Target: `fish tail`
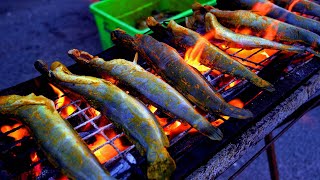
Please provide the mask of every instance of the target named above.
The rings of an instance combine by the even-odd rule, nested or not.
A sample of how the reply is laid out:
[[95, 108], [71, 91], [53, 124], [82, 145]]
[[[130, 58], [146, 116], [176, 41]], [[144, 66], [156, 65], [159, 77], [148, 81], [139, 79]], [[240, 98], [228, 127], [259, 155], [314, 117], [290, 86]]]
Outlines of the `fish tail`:
[[229, 105], [231, 106], [226, 106], [228, 107], [224, 109], [221, 113], [228, 116], [239, 119], [245, 119], [253, 117], [253, 115], [251, 111], [244, 109], [243, 109], [233, 106]]
[[169, 179], [171, 175], [174, 171], [176, 167], [174, 160], [171, 157], [165, 148], [163, 147], [164, 148], [154, 150], [150, 149], [147, 153], [147, 157], [149, 165], [148, 166], [147, 173], [148, 179]]
[[306, 48], [306, 51], [311, 53], [318, 57], [320, 57], [320, 53], [316, 51], [311, 48]]
[[255, 78], [250, 81], [257, 86], [266, 90], [270, 92], [276, 91], [275, 90], [275, 89], [273, 85], [267, 81], [263, 80], [262, 78], [258, 77], [259, 78]]
[[223, 134], [220, 129], [217, 128], [212, 125], [207, 121], [205, 120], [199, 119], [190, 124], [201, 133], [205, 135], [211, 139], [212, 140], [222, 140], [223, 136]]

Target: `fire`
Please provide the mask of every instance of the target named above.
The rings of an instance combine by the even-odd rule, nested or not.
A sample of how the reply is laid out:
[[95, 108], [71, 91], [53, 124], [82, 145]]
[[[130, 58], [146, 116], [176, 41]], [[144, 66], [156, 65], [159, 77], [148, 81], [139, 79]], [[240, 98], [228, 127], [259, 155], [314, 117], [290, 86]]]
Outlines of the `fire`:
[[[41, 174], [42, 168], [41, 164], [38, 164], [34, 166], [33, 171], [35, 175], [35, 176], [39, 176]], [[40, 159], [37, 154], [36, 152], [32, 152], [30, 155], [31, 161], [34, 163], [38, 162]]]
[[190, 125], [186, 123], [182, 123], [179, 121], [175, 121], [175, 122], [165, 127], [164, 130], [166, 135], [169, 135], [169, 139], [171, 139], [178, 135], [179, 134], [185, 131], [191, 127]]
[[[244, 103], [239, 99], [237, 98], [235, 99], [234, 99], [228, 102], [229, 104], [239, 108], [243, 108], [244, 107]], [[215, 121], [211, 122], [212, 125], [216, 127], [217, 127], [223, 123], [224, 123], [224, 120], [227, 120], [231, 117], [227, 116], [220, 116], [224, 119], [218, 119]]]
[[148, 107], [151, 112], [154, 113], [156, 113], [154, 112], [158, 109], [157, 108], [151, 105], [148, 106]]
[[273, 23], [269, 26], [266, 28], [266, 32], [263, 37], [265, 39], [272, 41], [276, 38], [275, 37], [277, 34], [278, 33], [279, 21], [274, 21], [274, 23]]
[[268, 3], [258, 2], [252, 7], [252, 11], [253, 11], [258, 14], [262, 16], [264, 16], [269, 13], [272, 9], [272, 3]]
[[293, 0], [292, 2], [288, 7], [288, 11], [292, 12], [293, 7], [300, 1], [302, 0]]
[[[28, 128], [22, 127], [21, 128], [7, 135], [15, 139], [15, 141], [17, 141], [21, 139], [26, 136], [29, 136], [29, 133], [27, 129]], [[22, 125], [21, 123], [17, 123], [12, 126], [6, 125], [2, 126], [0, 129], [2, 133], [5, 133], [9, 131]]]
[[[118, 154], [117, 152], [111, 145], [107, 144], [101, 148], [95, 151], [94, 153], [95, 155], [98, 159], [100, 163], [104, 163], [106, 162], [117, 155]], [[90, 144], [88, 145], [89, 149], [93, 150], [106, 143], [107, 141], [101, 134], [97, 134], [95, 135], [96, 141], [92, 144]], [[129, 147], [123, 144], [120, 139], [119, 138], [114, 141], [115, 146], [121, 151], [122, 151]], [[112, 130], [112, 134], [109, 134], [108, 137], [111, 138], [117, 134], [113, 131]]]
[[60, 114], [63, 118], [66, 118], [74, 112], [75, 112], [77, 108], [73, 105], [69, 105], [71, 103], [71, 99], [67, 98], [69, 97], [64, 96], [64, 93], [59, 89], [53, 85], [49, 83], [49, 84], [52, 88], [54, 92], [58, 95], [58, 99], [56, 101], [55, 99], [56, 109], [58, 109], [66, 105], [68, 106], [63, 109], [62, 110]]
[[200, 60], [200, 58], [205, 46], [205, 43], [201, 40], [199, 40], [194, 47], [189, 48], [186, 52], [185, 55], [184, 59], [188, 64], [192, 66], [198, 70], [202, 73], [206, 72], [211, 69], [203, 65], [201, 65]]
[[252, 30], [249, 28], [243, 28], [239, 29], [241, 28], [236, 28], [234, 31], [237, 33], [245, 35], [251, 35], [252, 34]]

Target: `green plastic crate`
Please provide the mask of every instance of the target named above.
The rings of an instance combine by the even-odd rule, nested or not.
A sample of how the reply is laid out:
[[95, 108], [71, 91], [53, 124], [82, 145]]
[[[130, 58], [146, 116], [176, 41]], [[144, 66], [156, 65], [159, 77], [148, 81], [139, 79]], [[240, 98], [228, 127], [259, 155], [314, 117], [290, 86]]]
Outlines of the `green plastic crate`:
[[[121, 28], [131, 35], [139, 34], [143, 34], [149, 31], [149, 28], [141, 30], [137, 29], [134, 27], [137, 20], [141, 19], [141, 18], [150, 16], [152, 11], [155, 10], [178, 11], [182, 12], [168, 19], [179, 19], [183, 17], [190, 16], [192, 13], [191, 6], [196, 0], [185, 0], [181, 1], [171, 0], [133, 0], [129, 1], [125, 0], [106, 0], [91, 4], [90, 9], [94, 16], [99, 33], [103, 49], [106, 49], [112, 46], [113, 44], [110, 37], [110, 32], [117, 28]], [[216, 0], [209, 1], [201, 0], [197, 1], [202, 4], [212, 5], [216, 5]]]

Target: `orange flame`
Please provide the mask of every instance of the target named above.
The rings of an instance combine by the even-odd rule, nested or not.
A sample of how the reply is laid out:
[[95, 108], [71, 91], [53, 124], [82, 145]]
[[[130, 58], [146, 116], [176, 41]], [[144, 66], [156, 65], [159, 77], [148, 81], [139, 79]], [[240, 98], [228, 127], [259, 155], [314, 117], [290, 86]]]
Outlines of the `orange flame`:
[[263, 37], [265, 39], [273, 41], [274, 40], [276, 35], [277, 35], [279, 25], [279, 21], [274, 21], [274, 23], [273, 23], [269, 26], [266, 28], [266, 32]]
[[157, 108], [151, 105], [148, 106], [148, 107], [151, 112], [154, 113], [156, 113], [154, 112], [158, 109]]
[[206, 72], [207, 71], [211, 69], [203, 65], [201, 65], [200, 60], [200, 58], [205, 46], [205, 42], [202, 41], [204, 40], [199, 40], [195, 45], [194, 47], [191, 47], [186, 51], [184, 59], [188, 64], [192, 66], [198, 70], [202, 73]]
[[219, 120], [216, 120], [210, 123], [214, 126], [217, 127], [224, 123], [225, 122], [221, 119], [217, 119]]
[[[35, 176], [39, 176], [41, 174], [42, 168], [41, 164], [38, 164], [34, 166], [33, 171], [35, 175]], [[39, 161], [40, 160], [36, 152], [32, 152], [30, 155], [31, 161], [35, 163]]]
[[76, 111], [77, 108], [73, 105], [69, 105], [67, 104], [70, 104], [72, 100], [65, 96], [62, 96], [65, 94], [62, 91], [53, 85], [49, 83], [49, 84], [52, 88], [55, 93], [56, 93], [59, 98], [55, 101], [56, 107], [56, 109], [58, 109], [66, 105], [68, 106], [63, 109], [60, 114], [62, 116], [60, 117], [66, 118], [72, 114], [72, 113]]
[[257, 2], [252, 8], [252, 12], [253, 11], [258, 14], [262, 16], [264, 16], [269, 13], [272, 9], [272, 5], [274, 4], [270, 3]]
[[[26, 136], [29, 136], [29, 132], [28, 132], [27, 128], [23, 127], [13, 132], [7, 135], [15, 139], [15, 141], [19, 140]], [[2, 126], [0, 129], [2, 133], [5, 133], [9, 131], [22, 125], [21, 123], [17, 123], [12, 126], [6, 125]]]
[[[95, 151], [94, 153], [95, 155], [98, 159], [100, 163], [104, 163], [116, 156], [118, 154], [117, 152], [111, 145], [107, 144], [101, 148]], [[97, 148], [107, 142], [107, 138], [106, 140], [101, 134], [97, 134], [95, 135], [96, 141], [92, 144], [90, 144], [88, 145], [89, 149], [93, 150]], [[120, 139], [119, 138], [114, 141], [115, 146], [121, 151], [122, 151], [129, 147], [123, 144]], [[116, 132], [112, 131], [108, 135], [109, 138], [116, 136]]]
[[288, 11], [292, 12], [293, 7], [299, 2], [301, 1], [299, 0], [294, 0], [288, 7]]
[[191, 127], [190, 125], [186, 123], [182, 123], [179, 121], [175, 121], [175, 122], [171, 124], [164, 128], [165, 134], [168, 135], [169, 135], [169, 139], [171, 139], [178, 135], [179, 134], [183, 132]]

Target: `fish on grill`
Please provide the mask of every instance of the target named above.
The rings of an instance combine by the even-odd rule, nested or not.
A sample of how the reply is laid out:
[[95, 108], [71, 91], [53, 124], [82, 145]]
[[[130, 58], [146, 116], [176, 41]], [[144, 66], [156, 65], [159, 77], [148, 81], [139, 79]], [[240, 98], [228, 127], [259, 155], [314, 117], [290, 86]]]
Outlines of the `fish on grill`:
[[71, 57], [77, 62], [88, 67], [93, 69], [97, 71], [101, 74], [105, 73], [128, 85], [144, 96], [158, 107], [186, 121], [193, 127], [206, 136], [213, 140], [222, 140], [222, 132], [217, 128], [211, 125], [203, 116], [199, 114], [187, 100], [178, 92], [172, 87], [161, 79], [149, 72], [145, 70], [140, 66], [134, 62], [132, 62], [122, 59], [114, 59], [109, 61], [105, 61], [99, 57], [95, 57], [86, 52], [73, 49], [68, 52]]
[[283, 8], [278, 6], [267, 0], [236, 0], [238, 1], [230, 0], [221, 0], [217, 3], [219, 3], [228, 7], [236, 9], [250, 10], [254, 13], [259, 14], [257, 15], [267, 16], [298, 27], [308, 30], [317, 34], [320, 35], [320, 22], [316, 20], [298, 15]]
[[4, 96], [0, 96], [0, 116], [6, 116], [16, 118], [29, 127], [38, 143], [41, 147], [50, 162], [57, 167], [61, 168], [62, 172], [66, 174], [69, 178], [86, 180], [89, 179], [98, 179], [102, 180], [109, 179], [113, 179], [105, 169], [100, 164], [96, 157], [92, 153], [69, 123], [63, 119], [55, 109], [52, 101], [43, 96], [37, 96], [33, 93], [27, 96], [12, 95]]
[[225, 102], [221, 95], [214, 91], [210, 85], [199, 72], [188, 65], [174, 48], [164, 43], [158, 41], [148, 35], [136, 35], [134, 38], [127, 34], [122, 30], [116, 30], [111, 33], [112, 40], [115, 44], [132, 50], [139, 53], [140, 56], [147, 61], [160, 76], [166, 80], [170, 85], [176, 89], [189, 100], [194, 103], [200, 108], [206, 111], [218, 113], [237, 118], [242, 119], [250, 118], [254, 115], [248, 110], [235, 107]]
[[[251, 32], [250, 35], [252, 35], [279, 42], [298, 43], [305, 45], [309, 48], [310, 47], [317, 51], [319, 50], [320, 46], [320, 36], [312, 32], [302, 28], [294, 26], [290, 24], [274, 19], [265, 16], [261, 16], [250, 11], [242, 10], [230, 11], [224, 10], [220, 10], [211, 6], [203, 6], [198, 3], [192, 5], [193, 11], [202, 11], [211, 12], [218, 19], [219, 23], [226, 27], [233, 29], [240, 32], [241, 34], [241, 30], [249, 28]], [[195, 23], [192, 29], [196, 29], [200, 24]]]
[[313, 16], [320, 17], [320, 5], [314, 2], [307, 0], [269, 0], [273, 3], [283, 8], [297, 12], [303, 13], [304, 14]]
[[264, 80], [248, 69], [243, 65], [231, 57], [223, 51], [217, 47], [211, 44], [208, 40], [203, 37], [198, 33], [189, 29], [179, 25], [172, 20], [169, 22], [167, 29], [162, 27], [154, 18], [150, 17], [147, 20], [147, 24], [154, 33], [162, 33], [158, 31], [167, 31], [173, 34], [169, 39], [170, 43], [174, 45], [174, 47], [180, 48], [186, 50], [193, 47], [196, 48], [196, 46], [204, 48], [200, 56], [200, 63], [210, 68], [213, 68], [225, 73], [244, 79], [246, 79], [257, 86], [267, 90], [271, 92], [274, 91], [273, 85], [268, 82]]
[[[70, 91], [70, 93], [76, 93], [82, 97], [93, 107], [99, 111], [115, 124], [115, 126], [123, 130], [128, 137], [136, 146], [142, 154], [146, 153], [148, 163], [147, 176], [151, 179], [161, 179], [170, 177], [170, 176], [175, 169], [175, 162], [170, 156], [165, 147], [169, 147], [169, 141], [163, 130], [154, 116], [145, 105], [110, 82], [102, 79], [86, 76], [81, 76], [73, 74], [62, 64], [56, 61], [51, 66], [51, 71], [48, 72], [49, 78], [58, 86]], [[38, 61], [36, 67], [38, 67], [44, 62]]]
[[240, 34], [236, 33], [220, 24], [217, 19], [212, 13], [209, 12], [204, 15], [204, 18], [201, 18], [199, 14], [195, 14], [195, 16], [187, 19], [187, 27], [192, 28], [192, 24], [196, 23], [201, 25], [201, 20], [204, 19], [205, 23], [206, 35], [210, 37], [210, 39], [216, 39], [223, 40], [225, 44], [229, 47], [234, 48], [241, 48], [245, 49], [260, 48], [274, 49], [293, 52], [300, 53], [308, 52], [312, 53], [316, 56], [320, 56], [320, 54], [312, 49], [301, 46], [294, 46], [283, 44], [258, 37], [249, 35]]

